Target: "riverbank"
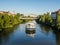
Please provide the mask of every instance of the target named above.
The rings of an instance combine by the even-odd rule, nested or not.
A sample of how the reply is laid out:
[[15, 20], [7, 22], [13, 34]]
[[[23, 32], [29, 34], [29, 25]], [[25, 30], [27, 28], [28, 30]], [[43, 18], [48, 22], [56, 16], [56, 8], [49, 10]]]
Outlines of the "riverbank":
[[39, 19], [38, 19], [35, 21], [39, 24], [46, 26], [51, 27], [53, 30], [58, 31], [60, 32], [60, 28], [59, 30], [56, 26], [54, 26], [51, 24], [39, 21]]
[[52, 28], [54, 28], [58, 30], [59, 32], [60, 30], [60, 13], [55, 14], [57, 15], [55, 19], [52, 18], [52, 14], [48, 13], [44, 13], [44, 14], [38, 16], [38, 20], [37, 18], [36, 21], [37, 23], [49, 26]]
[[14, 17], [12, 13], [12, 15], [7, 14], [3, 13], [5, 14], [0, 14], [0, 31], [3, 31], [1, 29], [9, 28], [13, 27], [18, 24], [21, 24], [22, 20], [20, 20], [20, 14], [18, 15], [19, 14], [15, 14]]
[[[22, 23], [18, 23], [18, 24], [8, 26], [0, 28], [0, 32], [2, 31], [6, 31], [4, 30], [7, 29], [13, 28], [18, 25]], [[7, 32], [8, 32], [8, 31], [7, 30]]]

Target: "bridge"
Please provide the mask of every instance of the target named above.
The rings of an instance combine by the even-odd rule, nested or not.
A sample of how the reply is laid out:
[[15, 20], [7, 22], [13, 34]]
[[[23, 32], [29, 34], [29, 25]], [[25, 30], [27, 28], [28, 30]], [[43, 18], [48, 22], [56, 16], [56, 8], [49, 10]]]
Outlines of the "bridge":
[[20, 19], [37, 19], [37, 17], [29, 18], [21, 18], [20, 16]]
[[37, 15], [33, 14], [28, 15], [20, 16], [20, 19], [34, 19], [32, 20], [37, 19]]

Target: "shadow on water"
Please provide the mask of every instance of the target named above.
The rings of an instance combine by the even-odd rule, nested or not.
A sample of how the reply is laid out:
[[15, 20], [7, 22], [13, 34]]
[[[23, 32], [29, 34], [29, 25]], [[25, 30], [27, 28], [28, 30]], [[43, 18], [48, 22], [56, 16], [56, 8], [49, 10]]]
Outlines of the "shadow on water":
[[52, 32], [52, 29], [48, 26], [40, 25], [41, 31], [47, 35], [48, 35], [51, 30]]
[[52, 32], [56, 35], [55, 38], [56, 36], [56, 41], [57, 45], [60, 45], [60, 32], [59, 32], [55, 30]]
[[9, 41], [9, 37], [14, 31], [15, 30], [17, 29], [18, 25], [15, 26], [11, 28], [1, 29], [3, 31], [0, 31], [0, 45], [3, 45]]
[[40, 25], [41, 29], [41, 31], [47, 35], [49, 35], [49, 32], [53, 31], [52, 32], [55, 36], [56, 45], [60, 45], [60, 32], [55, 29], [52, 29], [51, 27], [43, 25]]

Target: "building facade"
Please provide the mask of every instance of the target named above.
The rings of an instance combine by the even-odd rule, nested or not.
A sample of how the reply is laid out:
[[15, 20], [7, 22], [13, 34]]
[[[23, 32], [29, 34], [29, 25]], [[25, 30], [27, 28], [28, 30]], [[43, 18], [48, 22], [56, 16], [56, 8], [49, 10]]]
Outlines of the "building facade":
[[57, 22], [58, 14], [60, 14], [60, 8], [58, 11], [52, 12], [51, 11], [51, 16], [53, 20], [53, 21], [54, 26]]
[[59, 10], [51, 13], [52, 20], [53, 18], [55, 20], [60, 12], [60, 8]]

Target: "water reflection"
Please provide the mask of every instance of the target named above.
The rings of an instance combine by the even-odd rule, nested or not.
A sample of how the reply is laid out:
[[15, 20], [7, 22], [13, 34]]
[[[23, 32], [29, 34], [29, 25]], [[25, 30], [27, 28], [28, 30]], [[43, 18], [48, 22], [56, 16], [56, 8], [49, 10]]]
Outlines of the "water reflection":
[[53, 33], [57, 36], [54, 37], [56, 37], [56, 41], [57, 45], [60, 45], [60, 32], [59, 32], [55, 30], [54, 31]]
[[60, 45], [60, 32], [58, 32], [54, 30], [53, 31], [50, 27], [37, 24], [36, 30], [26, 30], [25, 28], [25, 24], [20, 24], [20, 25], [13, 28], [3, 29], [5, 31], [0, 32], [0, 45]]
[[47, 26], [41, 25], [40, 24], [41, 30], [44, 34], [45, 34], [49, 36], [50, 32], [52, 34], [54, 34], [50, 37], [54, 37], [56, 42], [56, 44], [54, 45], [60, 45], [60, 32]]
[[9, 37], [12, 32], [13, 32], [13, 28], [8, 28], [10, 29], [1, 29], [4, 30], [0, 32], [0, 45], [3, 45], [9, 41]]
[[0, 45], [2, 45], [2, 34], [0, 32]]
[[33, 38], [35, 37], [36, 30], [25, 30], [26, 35]]
[[52, 32], [52, 29], [50, 27], [42, 25], [40, 25], [40, 26], [42, 33], [46, 33], [44, 34], [49, 35], [50, 32]]
[[4, 29], [0, 29], [3, 31], [0, 31], [0, 45], [7, 45], [9, 41], [10, 35], [12, 35], [14, 31], [17, 27], [18, 26], [13, 26], [15, 27]]

